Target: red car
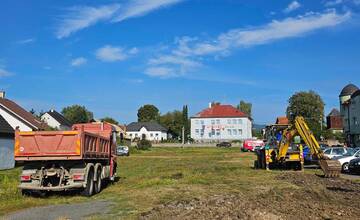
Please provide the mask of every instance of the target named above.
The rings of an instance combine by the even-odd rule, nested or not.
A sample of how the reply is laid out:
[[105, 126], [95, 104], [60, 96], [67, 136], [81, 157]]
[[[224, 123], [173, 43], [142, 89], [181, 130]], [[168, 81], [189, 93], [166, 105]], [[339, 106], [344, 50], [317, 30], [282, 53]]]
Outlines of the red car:
[[248, 140], [244, 140], [243, 144], [242, 151], [255, 151], [255, 147], [260, 146], [264, 146], [264, 142], [262, 140], [252, 139], [246, 139]]

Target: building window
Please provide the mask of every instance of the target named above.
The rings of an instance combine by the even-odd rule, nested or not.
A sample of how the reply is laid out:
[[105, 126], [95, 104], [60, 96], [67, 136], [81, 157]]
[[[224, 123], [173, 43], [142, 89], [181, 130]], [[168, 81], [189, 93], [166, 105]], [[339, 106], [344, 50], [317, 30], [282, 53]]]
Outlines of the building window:
[[230, 129], [226, 130], [228, 131], [228, 135], [230, 135], [231, 137], [232, 133], [232, 130]]
[[135, 137], [138, 137], [138, 134], [136, 132]]
[[204, 120], [202, 120], [200, 121], [201, 125], [204, 125]]
[[240, 119], [238, 119], [238, 124], [242, 124], [242, 120]]
[[232, 120], [233, 124], [237, 124], [237, 120], [235, 119]]
[[227, 119], [227, 123], [230, 124], [231, 124], [231, 119]]
[[211, 124], [214, 125], [215, 124], [215, 120], [211, 120]]
[[215, 129], [212, 129], [211, 134], [214, 135], [215, 135]]
[[233, 129], [233, 135], [237, 135], [237, 130], [235, 129]]
[[158, 132], [157, 134], [156, 132], [155, 136], [159, 136]]
[[199, 124], [199, 120], [195, 120], [195, 124]]
[[150, 133], [150, 137], [153, 137], [153, 133]]
[[220, 129], [216, 129], [216, 136], [220, 136]]
[[132, 134], [129, 134], [130, 137], [132, 137]]
[[239, 136], [240, 135], [242, 135], [242, 129], [238, 129]]
[[204, 129], [201, 129], [200, 131], [200, 135], [203, 136], [204, 136]]
[[199, 129], [195, 129], [196, 136], [197, 135], [199, 135]]
[[216, 124], [220, 124], [220, 119], [217, 119], [216, 122]]

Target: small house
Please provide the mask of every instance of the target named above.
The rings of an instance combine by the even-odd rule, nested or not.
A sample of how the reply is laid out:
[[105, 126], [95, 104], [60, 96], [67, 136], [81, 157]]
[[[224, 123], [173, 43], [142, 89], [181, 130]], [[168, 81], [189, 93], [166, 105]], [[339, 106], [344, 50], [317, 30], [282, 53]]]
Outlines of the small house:
[[164, 127], [156, 122], [133, 122], [126, 126], [126, 135], [132, 140], [137, 139], [141, 139], [146, 138], [144, 139], [152, 141], [156, 142], [164, 140], [167, 140], [168, 136], [168, 130]]
[[42, 115], [41, 116], [41, 120], [48, 124], [50, 127], [60, 130], [70, 130], [72, 125], [64, 116], [53, 109], [50, 110]]

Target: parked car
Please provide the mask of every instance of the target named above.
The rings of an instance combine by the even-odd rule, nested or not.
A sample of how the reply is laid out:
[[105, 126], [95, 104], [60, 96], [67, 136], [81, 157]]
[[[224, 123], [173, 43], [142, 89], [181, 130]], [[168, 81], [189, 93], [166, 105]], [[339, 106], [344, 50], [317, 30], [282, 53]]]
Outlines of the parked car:
[[346, 153], [342, 156], [337, 157], [333, 157], [333, 160], [338, 160], [340, 163], [342, 167], [342, 172], [349, 172], [349, 165], [350, 161], [359, 157], [360, 157], [360, 151], [359, 149], [349, 148], [348, 150], [347, 148], [347, 153]]
[[347, 153], [348, 150], [353, 148], [337, 147], [330, 147], [332, 148], [328, 148], [324, 150], [324, 155], [329, 158], [332, 159], [334, 157], [342, 156]]
[[360, 172], [360, 158], [354, 158], [356, 159], [352, 159], [349, 163], [348, 169], [350, 173], [359, 174]]
[[250, 151], [254, 152], [256, 147], [263, 146], [264, 146], [264, 142], [263, 140], [251, 139], [246, 139], [248, 140], [244, 140], [243, 145], [241, 149], [243, 151]]
[[215, 145], [218, 147], [231, 147], [232, 146], [230, 142], [221, 142]]
[[129, 151], [129, 147], [127, 146], [118, 146], [117, 149], [117, 155], [120, 156], [128, 156], [130, 155]]

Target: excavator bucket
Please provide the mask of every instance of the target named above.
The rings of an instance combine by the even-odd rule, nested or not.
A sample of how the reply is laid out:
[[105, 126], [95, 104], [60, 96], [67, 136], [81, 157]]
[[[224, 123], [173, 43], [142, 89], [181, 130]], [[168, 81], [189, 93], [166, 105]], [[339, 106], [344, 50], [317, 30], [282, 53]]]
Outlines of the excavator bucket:
[[320, 159], [319, 163], [320, 163], [321, 168], [323, 171], [326, 178], [335, 177], [339, 177], [341, 172], [341, 165], [339, 161], [335, 160], [324, 159]]

